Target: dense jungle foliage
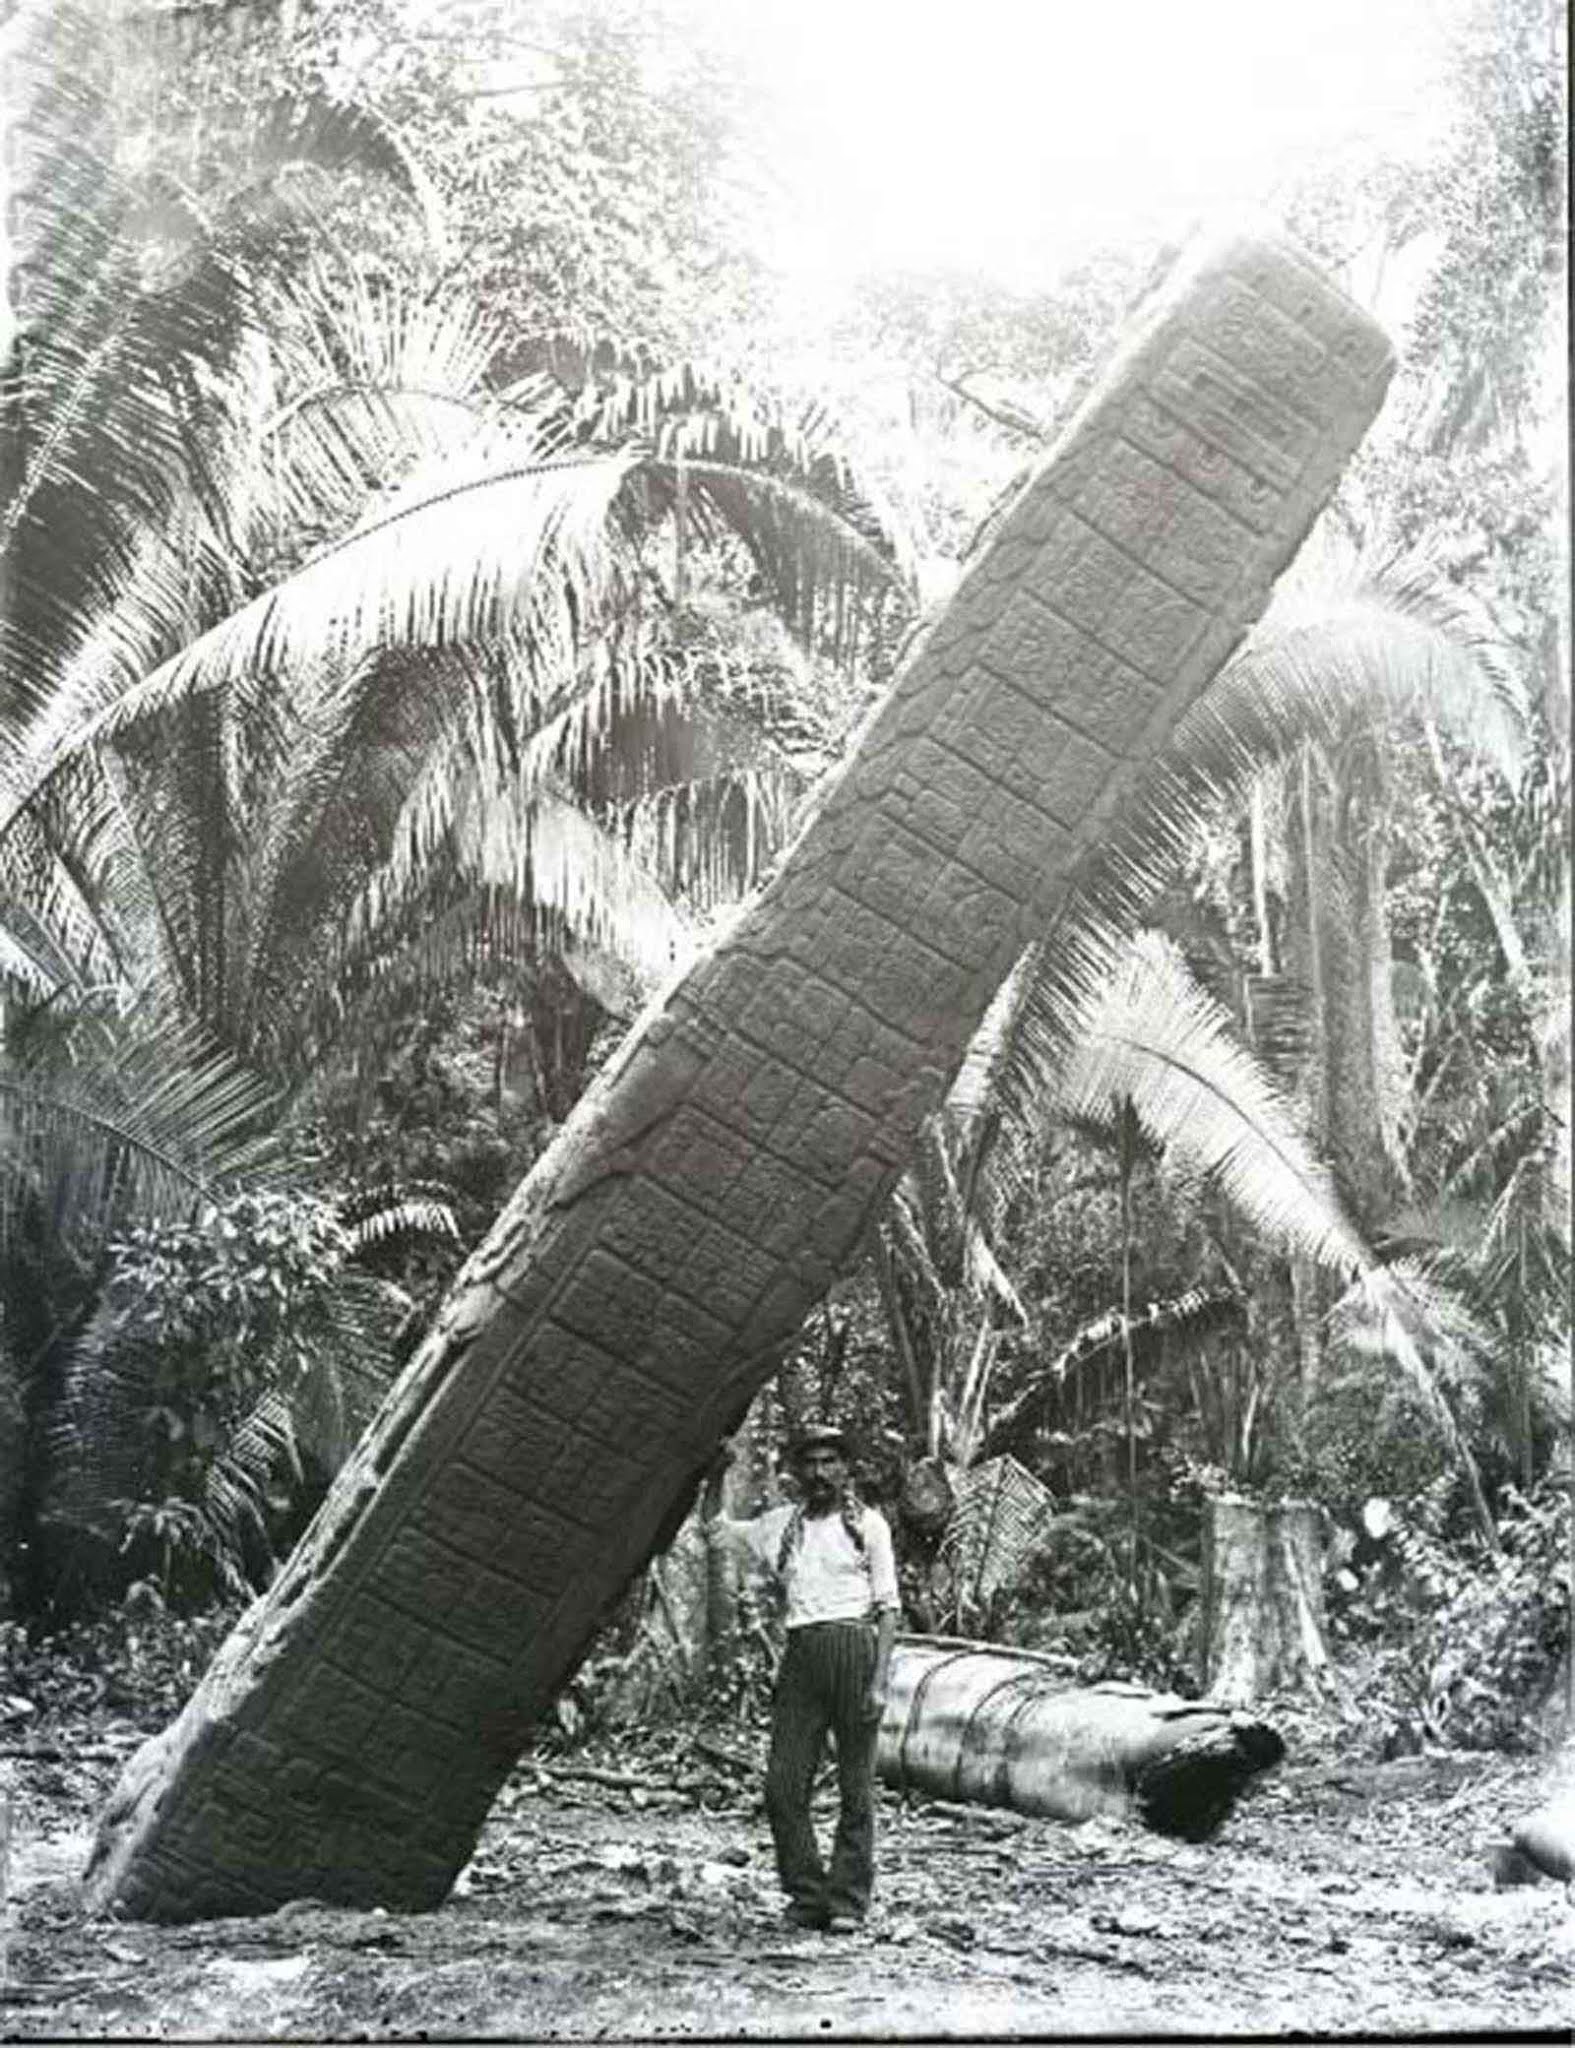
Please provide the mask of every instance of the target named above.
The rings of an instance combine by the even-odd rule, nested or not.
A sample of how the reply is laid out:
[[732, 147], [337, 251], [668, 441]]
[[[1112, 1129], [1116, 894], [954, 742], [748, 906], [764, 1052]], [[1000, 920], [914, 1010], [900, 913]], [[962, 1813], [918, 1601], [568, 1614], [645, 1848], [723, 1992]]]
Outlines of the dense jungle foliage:
[[[632, 0], [293, 0], [91, 8], [24, 5], [8, 28], [18, 107], [0, 549], [0, 1622], [37, 1637], [167, 1612], [191, 1628], [267, 1583], [456, 1271], [640, 1006], [772, 867], [920, 619], [1177, 252], [1113, 247], [1030, 297], [961, 275], [872, 278], [814, 335], [773, 267], [746, 86], [683, 20]], [[1396, 334], [1403, 362], [1382, 418], [1272, 606], [1179, 736], [1141, 816], [1087, 873], [1059, 942], [1022, 958], [867, 1248], [754, 1410], [721, 1493], [735, 1513], [767, 1498], [783, 1423], [817, 1413], [853, 1426], [859, 1479], [896, 1522], [911, 1621], [1055, 1648], [1078, 1670], [1204, 1682], [1203, 1537], [1211, 1497], [1314, 1504], [1332, 1670], [1387, 1744], [1519, 1742], [1569, 1643], [1569, 677], [1562, 441], [1563, 17], [1550, 0], [1478, 0], [1461, 14], [1452, 127], [1426, 160], [1344, 162], [1295, 193], [1284, 224]], [[704, 1697], [730, 1713], [769, 1670], [770, 1619], [720, 1584], [698, 1522], [648, 1575], [564, 1706], [565, 1725]]]

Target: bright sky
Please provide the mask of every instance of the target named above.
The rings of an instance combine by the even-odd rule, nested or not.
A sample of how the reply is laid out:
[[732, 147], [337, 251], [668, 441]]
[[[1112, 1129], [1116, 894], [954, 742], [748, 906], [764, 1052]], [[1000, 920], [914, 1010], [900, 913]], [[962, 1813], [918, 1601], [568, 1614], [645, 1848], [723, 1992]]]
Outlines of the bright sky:
[[1378, 139], [1394, 153], [1408, 152], [1439, 122], [1442, 32], [1461, 0], [948, 0], [687, 0], [744, 53], [772, 109], [770, 148], [788, 201], [778, 257], [794, 273], [828, 282], [868, 268], [945, 265], [984, 269], [1020, 287], [1046, 282], [1083, 245], [1133, 232], [1184, 230], [1198, 221], [1272, 204], [1277, 187], [1334, 150]]

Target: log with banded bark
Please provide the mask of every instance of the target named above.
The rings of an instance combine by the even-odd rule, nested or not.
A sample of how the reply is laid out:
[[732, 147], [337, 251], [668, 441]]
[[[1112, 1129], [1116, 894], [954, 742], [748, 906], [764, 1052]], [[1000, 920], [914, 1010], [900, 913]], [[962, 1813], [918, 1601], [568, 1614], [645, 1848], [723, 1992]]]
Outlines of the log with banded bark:
[[1575, 1738], [1569, 1738], [1553, 1755], [1544, 1801], [1512, 1828], [1512, 1845], [1537, 1873], [1563, 1881], [1575, 1881]]
[[887, 1705], [879, 1736], [876, 1768], [886, 1783], [948, 1800], [1008, 1807], [1021, 1813], [1075, 1822], [1099, 1815], [1134, 1815], [1160, 1832], [1198, 1841], [1219, 1826], [1250, 1779], [1282, 1760], [1285, 1742], [1271, 1725], [1249, 1712], [1206, 1701], [1190, 1701], [1121, 1681], [1070, 1687], [1060, 1661], [1028, 1651], [943, 1638], [901, 1637], [894, 1649]]

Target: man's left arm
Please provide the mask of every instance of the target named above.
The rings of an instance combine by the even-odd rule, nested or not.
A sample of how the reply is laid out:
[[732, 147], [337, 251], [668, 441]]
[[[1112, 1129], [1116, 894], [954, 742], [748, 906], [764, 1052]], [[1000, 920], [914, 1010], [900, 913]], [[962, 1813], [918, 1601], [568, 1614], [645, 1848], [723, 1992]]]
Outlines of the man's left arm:
[[883, 1714], [890, 1665], [900, 1614], [900, 1604], [890, 1532], [884, 1517], [871, 1514], [867, 1541], [876, 1624], [876, 1654], [866, 1704], [867, 1717], [874, 1722]]

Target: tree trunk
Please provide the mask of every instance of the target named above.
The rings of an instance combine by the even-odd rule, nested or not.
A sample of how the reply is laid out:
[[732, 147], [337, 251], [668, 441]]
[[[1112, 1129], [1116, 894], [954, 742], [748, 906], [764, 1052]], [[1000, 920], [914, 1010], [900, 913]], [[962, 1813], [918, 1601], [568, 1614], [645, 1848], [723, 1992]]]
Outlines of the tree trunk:
[[131, 1761], [105, 1816], [87, 1883], [94, 1905], [165, 1920], [264, 1910], [300, 1895], [409, 1907], [441, 1901], [525, 1741], [632, 1577], [680, 1526], [708, 1467], [807, 1313], [856, 1253], [1017, 953], [1062, 912], [1085, 854], [1138, 797], [1158, 749], [1258, 613], [1380, 403], [1393, 361], [1380, 333], [1294, 253], [1245, 242], [1180, 274], [975, 558], [774, 879], [724, 937], [636, 1026], [497, 1221], [270, 1594], [242, 1620], [177, 1723]]
[[1203, 1682], [1211, 1698], [1241, 1703], [1318, 1679], [1330, 1662], [1325, 1643], [1320, 1512], [1310, 1503], [1288, 1502], [1270, 1506], [1238, 1496], [1213, 1496], [1205, 1504], [1201, 1633]]
[[706, 1489], [699, 1512], [689, 1526], [698, 1525], [705, 1556], [704, 1640], [707, 1658], [714, 1657], [736, 1628], [744, 1567], [736, 1546], [727, 1541], [727, 1523], [751, 1517], [766, 1507], [773, 1491], [770, 1475], [757, 1467], [750, 1454], [757, 1437], [759, 1410], [758, 1402], [742, 1435], [744, 1455], [732, 1458], [715, 1486]]
[[20, 1386], [20, 1363], [0, 1338], [0, 1624], [10, 1621], [20, 1605], [9, 1565], [27, 1536], [23, 1511], [25, 1496], [24, 1479], [28, 1449], [28, 1420]]
[[1068, 1687], [1063, 1661], [1005, 1647], [922, 1637], [902, 1637], [894, 1649], [887, 1703], [878, 1738], [877, 1769], [887, 1783], [949, 1799], [1006, 1806], [1020, 1812], [1076, 1822], [1098, 1814], [1134, 1814], [1162, 1832], [1200, 1839], [1220, 1823], [1247, 1778], [1281, 1760], [1285, 1744], [1268, 1724], [1209, 1702], [1189, 1702], [1133, 1684]]

